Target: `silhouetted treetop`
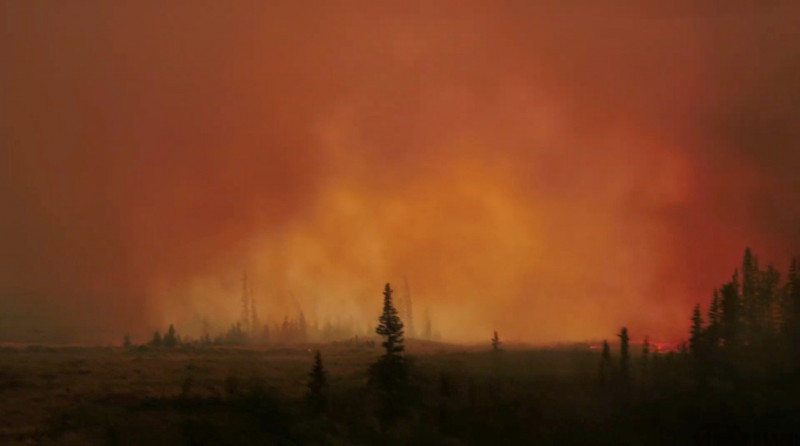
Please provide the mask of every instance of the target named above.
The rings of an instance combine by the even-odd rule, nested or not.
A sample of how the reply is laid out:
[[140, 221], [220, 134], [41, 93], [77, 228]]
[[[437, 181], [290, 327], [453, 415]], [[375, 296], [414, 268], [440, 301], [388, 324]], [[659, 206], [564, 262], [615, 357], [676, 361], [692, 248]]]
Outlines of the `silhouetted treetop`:
[[703, 333], [703, 323], [700, 306], [698, 303], [694, 308], [692, 318], [691, 317], [692, 324], [690, 332], [689, 347], [690, 354], [696, 358], [701, 357], [701, 349]]
[[326, 407], [326, 399], [324, 390], [325, 390], [327, 378], [322, 362], [321, 353], [318, 349], [315, 354], [313, 366], [309, 376], [307, 402], [310, 411], [314, 414], [319, 414], [323, 413]]
[[392, 290], [389, 283], [386, 283], [383, 294], [383, 311], [379, 318], [379, 324], [376, 329], [376, 333], [384, 337], [384, 341], [382, 344], [386, 351], [385, 356], [393, 356], [401, 354], [404, 350], [403, 339], [403, 324], [399, 317], [396, 309], [393, 304], [392, 297]]
[[623, 381], [627, 381], [629, 376], [630, 365], [629, 352], [629, 337], [628, 332], [626, 327], [622, 327], [620, 333], [617, 335], [620, 339], [620, 371], [621, 377]]

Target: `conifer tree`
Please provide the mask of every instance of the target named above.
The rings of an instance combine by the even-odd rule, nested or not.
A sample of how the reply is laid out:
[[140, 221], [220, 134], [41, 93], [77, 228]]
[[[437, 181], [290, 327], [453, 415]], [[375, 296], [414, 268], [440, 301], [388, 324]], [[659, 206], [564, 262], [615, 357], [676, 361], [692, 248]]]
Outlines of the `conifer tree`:
[[620, 339], [620, 376], [623, 382], [627, 383], [629, 379], [629, 370], [630, 366], [629, 351], [629, 337], [628, 332], [626, 327], [622, 327], [621, 332], [617, 335]]
[[610, 346], [606, 339], [603, 342], [602, 355], [602, 359], [605, 361], [610, 361], [610, 354], [611, 356], [610, 350]]
[[164, 336], [163, 343], [164, 346], [170, 348], [175, 347], [178, 343], [176, 332], [173, 324], [170, 324], [168, 330], [167, 334]]
[[403, 339], [403, 324], [400, 319], [397, 311], [392, 302], [392, 290], [389, 283], [386, 283], [383, 294], [384, 298], [383, 311], [379, 319], [379, 324], [376, 329], [377, 334], [384, 337], [384, 341], [382, 344], [385, 350], [384, 358], [394, 361], [402, 359], [402, 354], [404, 350]]
[[765, 271], [761, 272], [758, 285], [758, 294], [759, 300], [758, 305], [759, 315], [759, 324], [762, 329], [762, 335], [771, 338], [778, 332], [778, 301], [779, 293], [780, 273], [774, 265], [770, 264]]
[[162, 337], [159, 331], [156, 331], [150, 344], [155, 347], [159, 347], [162, 346]]
[[694, 308], [693, 314], [691, 319], [692, 325], [690, 330], [689, 349], [690, 354], [696, 359], [699, 359], [702, 353], [702, 348], [703, 342], [702, 338], [703, 334], [703, 322], [699, 303]]
[[386, 283], [383, 294], [383, 311], [379, 318], [379, 323], [375, 332], [384, 338], [382, 345], [386, 351], [377, 362], [370, 367], [370, 381], [377, 384], [379, 392], [378, 411], [381, 422], [385, 425], [391, 425], [405, 412], [408, 395], [407, 382], [407, 371], [404, 357], [403, 332], [403, 324], [392, 301], [392, 290], [389, 283]]
[[606, 382], [607, 378], [610, 371], [611, 362], [611, 358], [610, 345], [605, 339], [603, 342], [599, 372], [599, 377], [601, 382]]
[[745, 250], [742, 263], [741, 292], [741, 312], [742, 320], [744, 324], [745, 338], [749, 339], [754, 336], [760, 330], [758, 312], [759, 297], [757, 296], [759, 272], [757, 259], [748, 246]]
[[314, 415], [318, 415], [324, 413], [327, 405], [327, 401], [325, 395], [325, 390], [327, 378], [323, 365], [321, 355], [321, 353], [318, 349], [315, 354], [314, 363], [311, 371], [309, 374], [307, 401], [309, 411]]
[[721, 336], [726, 348], [731, 348], [740, 345], [742, 332], [741, 309], [741, 302], [739, 292], [738, 272], [735, 272], [731, 281], [723, 286], [721, 290], [721, 331]]
[[640, 358], [641, 368], [641, 376], [643, 381], [647, 380], [649, 373], [650, 364], [649, 366], [650, 356], [650, 344], [649, 337], [645, 336], [642, 346], [641, 359]]
[[491, 340], [492, 347], [495, 352], [499, 351], [501, 342], [497, 332], [495, 329], [493, 336]]
[[800, 370], [800, 259], [794, 257], [791, 263], [786, 285], [785, 284], [782, 311], [782, 331], [786, 340], [790, 357], [790, 363], [795, 370]]
[[721, 317], [722, 313], [721, 306], [721, 297], [719, 291], [715, 289], [713, 293], [713, 297], [708, 312], [708, 325], [704, 336], [707, 345], [710, 351], [714, 351], [720, 345]]

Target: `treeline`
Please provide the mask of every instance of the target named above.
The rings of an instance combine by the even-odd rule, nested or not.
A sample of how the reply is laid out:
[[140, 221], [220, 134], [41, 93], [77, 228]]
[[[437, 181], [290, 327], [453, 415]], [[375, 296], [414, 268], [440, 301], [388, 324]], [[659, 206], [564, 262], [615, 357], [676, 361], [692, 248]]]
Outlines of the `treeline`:
[[699, 303], [693, 310], [688, 343], [688, 352], [694, 361], [698, 374], [709, 376], [747, 372], [757, 373], [800, 372], [800, 260], [796, 257], [792, 259], [786, 279], [782, 281], [780, 272], [771, 264], [762, 269], [757, 258], [748, 247], [744, 254], [741, 266], [734, 271], [731, 279], [714, 291], [705, 316]]
[[[175, 347], [180, 345], [203, 346], [234, 346], [307, 343], [305, 342], [363, 341], [372, 344], [374, 335], [373, 328], [368, 324], [360, 327], [353, 319], [332, 321], [327, 319], [323, 324], [317, 320], [309, 321], [301, 308], [295, 316], [285, 315], [281, 321], [262, 323], [258, 315], [252, 281], [248, 281], [247, 274], [243, 274], [241, 303], [242, 313], [240, 319], [229, 326], [226, 331], [212, 334], [211, 325], [205, 317], [202, 322], [202, 332], [199, 338], [178, 335], [172, 323], [162, 336], [161, 331], [156, 331], [145, 345], [151, 347]], [[419, 333], [419, 338], [426, 340], [441, 340], [441, 333], [434, 331], [429, 313], [425, 311], [424, 329]], [[411, 318], [411, 301], [407, 290], [405, 312], [407, 317]], [[133, 345], [129, 334], [123, 335], [123, 345], [128, 348]]]
[[[507, 443], [702, 444], [774, 443], [778, 440], [800, 440], [795, 416], [800, 396], [800, 264], [794, 259], [784, 281], [775, 267], [760, 268], [757, 258], [747, 248], [741, 267], [713, 293], [706, 312], [699, 304], [693, 308], [688, 340], [676, 351], [661, 353], [645, 338], [640, 347], [631, 345], [632, 336], [624, 326], [617, 334], [618, 348], [604, 341], [599, 356], [590, 349], [556, 352], [504, 349], [497, 330], [487, 342], [487, 352], [465, 357], [459, 353], [437, 364], [406, 356], [404, 344], [404, 326], [392, 299], [392, 288], [386, 283], [383, 293], [383, 308], [373, 333], [382, 339], [383, 354], [364, 369], [366, 388], [343, 389], [341, 379], [328, 377], [321, 354], [316, 351], [308, 377], [304, 412], [298, 411], [294, 418], [299, 432], [316, 432], [321, 438], [362, 439], [355, 443], [380, 444], [388, 437], [399, 439], [396, 444], [496, 444], [501, 437]], [[287, 318], [272, 333], [309, 333], [309, 324], [299, 316], [293, 321]], [[244, 342], [242, 324], [232, 326], [223, 342]], [[171, 326], [160, 340], [162, 346], [184, 343]], [[472, 367], [453, 367], [445, 364], [463, 357], [472, 363]], [[548, 368], [535, 364], [541, 358], [571, 362], [555, 363]], [[235, 380], [225, 381], [231, 395], [237, 395]], [[574, 374], [562, 366], [569, 363], [578, 365]], [[591, 368], [600, 360], [596, 376]], [[370, 426], [373, 418], [379, 422], [376, 428]], [[305, 443], [325, 443], [319, 439]], [[204, 342], [218, 342], [207, 337]]]
[[[228, 346], [273, 345], [344, 341], [374, 343], [374, 328], [366, 324], [361, 330], [353, 319], [344, 322], [340, 321], [330, 321], [320, 324], [316, 321], [309, 322], [301, 309], [295, 317], [286, 316], [279, 322], [256, 324], [254, 320], [244, 319], [229, 325], [226, 331], [213, 334], [208, 321], [203, 319], [202, 334], [198, 337], [182, 336], [177, 333], [175, 326], [171, 323], [165, 332], [158, 330], [142, 345], [152, 347], [203, 346]], [[420, 335], [421, 340], [441, 340], [441, 334], [432, 330], [430, 318], [426, 317], [425, 328]], [[129, 334], [125, 333], [123, 337], [123, 346], [132, 347], [133, 343]]]
[[[700, 304], [695, 305], [691, 313], [688, 339], [678, 345], [677, 351], [668, 353], [669, 359], [685, 362], [695, 379], [702, 385], [723, 381], [788, 374], [800, 374], [800, 258], [792, 258], [787, 276], [782, 280], [780, 272], [772, 264], [762, 269], [757, 258], [748, 247], [744, 253], [741, 266], [735, 269], [730, 280], [715, 289], [705, 312]], [[607, 341], [603, 342], [599, 369], [600, 381], [607, 382], [612, 379], [619, 382], [646, 381], [659, 358], [658, 350], [651, 351], [651, 343], [645, 338], [637, 362], [633, 364], [628, 331], [623, 327], [617, 335], [619, 339], [619, 361], [612, 359], [611, 348]]]
[[328, 321], [321, 326], [316, 322], [309, 322], [301, 310], [296, 317], [285, 316], [280, 323], [266, 323], [255, 328], [252, 324], [248, 325], [238, 322], [231, 325], [225, 333], [212, 337], [204, 333], [202, 340], [207, 344], [221, 345], [286, 344], [312, 342], [324, 342], [373, 336], [369, 327], [359, 331], [353, 320], [346, 323]]
[[[374, 336], [371, 329], [367, 329], [360, 333], [355, 330], [352, 324], [336, 324], [328, 322], [320, 328], [316, 323], [309, 324], [301, 311], [297, 318], [285, 317], [281, 323], [265, 324], [254, 330], [239, 322], [230, 325], [227, 331], [212, 336], [205, 322], [202, 335], [198, 338], [178, 335], [174, 324], [170, 324], [167, 330], [163, 333], [159, 330], [155, 331], [149, 341], [143, 345], [150, 347], [160, 347], [169, 348], [181, 346], [231, 346], [293, 344], [311, 342], [322, 342], [348, 340], [358, 341], [360, 339], [367, 342]], [[123, 347], [129, 347], [134, 346], [128, 333], [123, 336]]]

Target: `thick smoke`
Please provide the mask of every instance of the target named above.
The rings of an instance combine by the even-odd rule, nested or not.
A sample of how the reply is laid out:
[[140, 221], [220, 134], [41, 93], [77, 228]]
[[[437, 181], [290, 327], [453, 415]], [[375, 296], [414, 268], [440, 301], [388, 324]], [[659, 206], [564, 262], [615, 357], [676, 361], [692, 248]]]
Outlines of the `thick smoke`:
[[330, 2], [298, 3], [47, 3], [12, 1], [3, 3], [0, 89], [0, 340], [110, 342], [127, 330], [140, 337], [171, 321], [195, 334], [206, 317], [220, 328], [238, 318], [241, 270], [251, 272], [264, 319], [305, 311], [314, 320], [340, 320], [366, 327], [375, 321], [384, 282], [410, 281], [418, 327], [427, 312], [445, 339], [484, 340], [497, 328], [505, 338], [538, 342], [608, 337], [623, 324], [636, 336], [674, 339], [685, 335], [691, 305], [706, 301], [715, 285], [727, 279], [746, 244], [784, 270], [790, 255], [800, 252], [800, 153], [797, 149], [800, 113], [800, 36], [797, 5], [768, 2], [761, 6], [717, 2], [657, 4], [598, 2], [580, 7], [559, 2], [451, 3], [394, 6]]

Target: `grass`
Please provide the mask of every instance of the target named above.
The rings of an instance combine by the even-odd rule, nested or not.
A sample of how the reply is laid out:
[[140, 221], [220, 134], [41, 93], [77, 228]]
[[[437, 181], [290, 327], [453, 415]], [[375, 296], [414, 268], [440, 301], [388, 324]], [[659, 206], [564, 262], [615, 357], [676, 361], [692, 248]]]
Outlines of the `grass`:
[[[661, 358], [645, 378], [642, 368], [633, 368], [631, 390], [611, 384], [598, 384], [599, 353], [582, 346], [537, 349], [513, 346], [499, 353], [480, 348], [411, 341], [408, 345], [410, 367], [409, 412], [391, 430], [382, 427], [375, 415], [375, 395], [367, 386], [367, 368], [381, 355], [380, 346], [354, 342], [267, 348], [179, 348], [171, 350], [104, 348], [0, 348], [0, 444], [444, 444], [551, 443], [636, 444], [710, 441], [744, 434], [770, 439], [767, 435], [794, 435], [791, 413], [797, 408], [797, 391], [786, 393], [784, 384], [718, 382], [711, 393], [699, 394], [683, 357]], [[303, 399], [316, 348], [320, 349], [328, 378], [328, 412], [322, 419], [305, 414]]]

